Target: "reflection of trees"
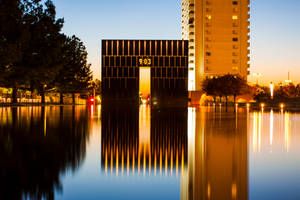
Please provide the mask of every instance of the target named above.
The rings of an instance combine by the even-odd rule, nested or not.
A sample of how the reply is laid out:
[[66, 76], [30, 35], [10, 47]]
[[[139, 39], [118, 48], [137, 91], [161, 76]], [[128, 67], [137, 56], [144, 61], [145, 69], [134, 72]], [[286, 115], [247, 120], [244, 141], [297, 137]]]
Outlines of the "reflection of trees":
[[[185, 109], [175, 111], [167, 110], [151, 110], [151, 122], [145, 122], [151, 124], [151, 130], [143, 130], [141, 123], [144, 123], [139, 115], [139, 107], [121, 108], [103, 108], [102, 111], [102, 166], [107, 173], [108, 170], [117, 174], [124, 171], [133, 173], [142, 171], [156, 174], [156, 170], [162, 173], [162, 169], [164, 169], [164, 174], [173, 173], [173, 168], [176, 175], [181, 168], [185, 166], [187, 162], [187, 110]], [[150, 135], [149, 137], [141, 136], [149, 131]]]
[[0, 199], [21, 199], [27, 196], [33, 199], [54, 199], [54, 190], [62, 190], [62, 186], [60, 182], [60, 174], [65, 172], [69, 168], [76, 170], [84, 158], [86, 147], [86, 141], [88, 138], [88, 124], [87, 115], [85, 109], [66, 107], [50, 107], [26, 108], [15, 108], [7, 111], [11, 118], [6, 124], [0, 123], [0, 160], [1, 186]]

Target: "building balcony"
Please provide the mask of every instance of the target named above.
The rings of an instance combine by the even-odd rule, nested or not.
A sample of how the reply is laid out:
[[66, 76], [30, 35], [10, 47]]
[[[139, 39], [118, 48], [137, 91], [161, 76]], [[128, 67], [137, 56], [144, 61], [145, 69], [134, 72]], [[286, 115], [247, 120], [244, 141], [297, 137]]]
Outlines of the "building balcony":
[[238, 64], [239, 62], [240, 61], [235, 59], [233, 60], [232, 61], [233, 64]]
[[205, 34], [208, 34], [209, 35], [213, 33], [209, 30], [207, 30], [206, 29]]
[[205, 3], [205, 4], [209, 6], [212, 5], [212, 2], [207, 0]]
[[239, 27], [239, 24], [237, 23], [233, 23], [233, 25], [231, 26], [235, 27]]
[[189, 6], [190, 9], [194, 8], [194, 3], [190, 3]]

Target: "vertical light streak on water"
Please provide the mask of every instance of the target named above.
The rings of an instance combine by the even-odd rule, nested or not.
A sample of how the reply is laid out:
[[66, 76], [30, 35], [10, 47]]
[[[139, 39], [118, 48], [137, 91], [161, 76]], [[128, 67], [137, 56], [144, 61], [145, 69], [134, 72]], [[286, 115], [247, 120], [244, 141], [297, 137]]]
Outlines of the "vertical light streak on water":
[[[142, 164], [143, 168], [142, 170], [144, 176], [146, 175], [147, 163], [147, 157], [151, 160], [150, 150], [151, 130], [151, 109], [149, 105], [141, 105], [139, 109], [139, 141], [138, 160], [138, 175], [140, 172], [141, 166]], [[151, 167], [150, 164], [150, 160], [149, 162], [149, 166], [147, 167]], [[150, 169], [149, 172], [150, 174]]]
[[119, 156], [118, 145], [116, 148], [116, 176], [118, 176], [119, 172]]
[[45, 108], [43, 119], [44, 132], [44, 136], [48, 135], [47, 134], [47, 109], [45, 106], [44, 110]]
[[196, 121], [196, 115], [195, 108], [188, 108], [188, 160], [189, 164], [188, 167], [188, 171], [193, 170], [194, 164], [194, 159], [195, 145], [195, 141]]
[[262, 133], [263, 123], [262, 121], [263, 117], [263, 109], [262, 111], [259, 115], [258, 128], [258, 152], [261, 152]]
[[101, 117], [101, 105], [98, 105], [97, 108], [98, 109], [97, 111], [98, 113], [97, 112], [98, 116], [98, 121], [100, 121]]
[[91, 118], [93, 118], [94, 114], [94, 105], [91, 105]]
[[253, 115], [253, 140], [252, 138], [253, 142], [252, 140], [253, 148], [253, 152], [256, 152], [257, 150], [257, 143], [258, 127], [257, 123], [258, 119], [258, 114], [256, 111]]
[[284, 125], [284, 113], [283, 109], [281, 109], [280, 118], [280, 123], [279, 121], [280, 127], [279, 132], [281, 136], [281, 133], [284, 133], [285, 130]]
[[284, 121], [284, 138], [285, 148], [286, 152], [289, 152], [291, 137], [291, 129], [290, 114], [287, 112], [285, 112]]
[[274, 122], [273, 109], [272, 109], [270, 113], [270, 145], [274, 144], [273, 143], [273, 139], [274, 129], [273, 131], [274, 126]]

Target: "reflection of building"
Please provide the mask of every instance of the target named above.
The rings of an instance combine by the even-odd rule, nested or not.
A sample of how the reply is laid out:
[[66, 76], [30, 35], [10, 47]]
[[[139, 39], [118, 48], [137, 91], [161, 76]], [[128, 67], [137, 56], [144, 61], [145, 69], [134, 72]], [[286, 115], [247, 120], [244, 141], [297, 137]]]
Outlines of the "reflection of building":
[[187, 162], [187, 119], [186, 110], [176, 111], [160, 111], [153, 110], [148, 106], [141, 106], [140, 111], [138, 107], [125, 109], [102, 109], [102, 147], [101, 164], [106, 173], [117, 174], [132, 174], [171, 175], [179, 175], [185, 167]]
[[102, 165], [107, 172], [109, 167], [112, 171], [115, 167], [118, 173], [120, 167], [123, 171], [125, 166], [128, 171], [130, 166], [131, 168], [135, 168], [139, 145], [139, 122], [138, 107], [133, 107], [126, 109], [118, 107], [113, 108], [103, 108], [102, 111], [102, 150], [101, 149], [102, 155]]
[[234, 120], [235, 114], [229, 115], [225, 113], [220, 113], [208, 112], [205, 110], [196, 113], [194, 109], [189, 109], [189, 125], [195, 125], [193, 129], [189, 129], [189, 134], [188, 144], [189, 148], [188, 157], [188, 167], [185, 175], [182, 179], [181, 188], [182, 186], [181, 199], [188, 199], [239, 199], [243, 200], [248, 199], [248, 175], [247, 134], [247, 118], [246, 114], [238, 114]]
[[250, 0], [182, 0], [182, 38], [189, 41], [189, 90], [196, 91], [201, 90], [201, 80], [207, 77], [214, 76], [223, 75], [228, 73], [233, 74], [237, 74], [246, 79], [248, 74], [249, 66], [249, 15], [249, 4]]
[[[149, 96], [153, 97], [152, 98], [154, 104], [161, 103], [187, 103], [188, 66], [188, 41], [178, 40], [102, 40], [102, 76], [103, 100], [104, 102], [113, 100], [134, 102], [138, 103], [139, 99], [139, 92], [148, 90], [143, 87], [149, 87], [150, 92]], [[147, 79], [151, 82], [141, 84], [140, 76], [145, 76], [141, 79]]]
[[160, 110], [151, 110], [151, 150], [158, 155], [162, 154], [162, 160], [164, 160], [165, 165], [169, 167], [171, 175], [173, 171], [178, 175], [178, 169], [184, 169], [185, 163], [187, 163], [187, 112], [186, 108], [181, 109], [167, 110], [166, 111]]

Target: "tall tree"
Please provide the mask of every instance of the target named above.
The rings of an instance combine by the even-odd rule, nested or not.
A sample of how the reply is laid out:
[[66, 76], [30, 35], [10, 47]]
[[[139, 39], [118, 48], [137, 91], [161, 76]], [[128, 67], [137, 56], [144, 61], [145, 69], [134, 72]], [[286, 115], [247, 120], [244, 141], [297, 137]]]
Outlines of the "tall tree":
[[0, 3], [0, 64], [0, 80], [2, 86], [13, 88], [13, 102], [17, 103], [17, 90], [22, 85], [28, 85], [30, 84], [38, 89], [42, 95], [42, 101], [44, 104], [45, 100], [44, 96], [45, 86], [54, 78], [60, 63], [59, 58], [61, 42], [61, 34], [59, 33], [63, 24], [63, 19], [55, 20], [55, 7], [51, 0], [47, 0], [44, 4], [42, 0], [2, 0]]
[[45, 103], [45, 92], [47, 88], [51, 88], [51, 84], [55, 78], [61, 66], [61, 48], [63, 40], [63, 36], [60, 32], [63, 25], [63, 19], [56, 20], [56, 13], [54, 4], [49, 0], [46, 1], [44, 5], [43, 5], [41, 0], [32, 0], [26, 4], [26, 8], [29, 12], [24, 16], [26, 23], [30, 24], [29, 31], [30, 29], [31, 37], [30, 44], [26, 52], [22, 63], [26, 66], [30, 73], [30, 78], [29, 78], [32, 90], [34, 88], [38, 90], [42, 97], [42, 103]]
[[13, 102], [17, 104], [17, 93], [18, 87], [26, 82], [26, 75], [27, 70], [25, 66], [21, 64], [24, 54], [25, 49], [28, 47], [30, 38], [29, 29], [28, 25], [24, 21], [24, 14], [26, 11], [25, 4], [18, 0], [2, 0], [0, 3], [0, 86], [6, 87], [13, 88]]
[[83, 43], [80, 39], [73, 35], [72, 37], [64, 37], [64, 43], [62, 47], [62, 54], [61, 54], [63, 62], [62, 67], [55, 79], [56, 86], [60, 93], [61, 98], [60, 99], [60, 103], [63, 103], [63, 93], [72, 93], [72, 99], [74, 105], [75, 103], [75, 93], [80, 93], [87, 89], [92, 79], [92, 74], [90, 69], [90, 65], [87, 61], [87, 52], [85, 47]]

